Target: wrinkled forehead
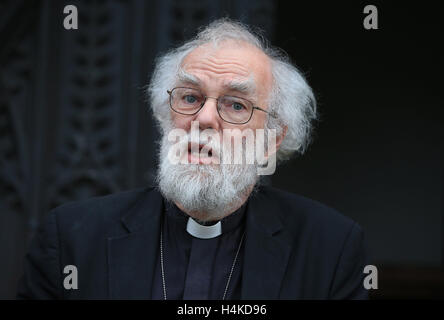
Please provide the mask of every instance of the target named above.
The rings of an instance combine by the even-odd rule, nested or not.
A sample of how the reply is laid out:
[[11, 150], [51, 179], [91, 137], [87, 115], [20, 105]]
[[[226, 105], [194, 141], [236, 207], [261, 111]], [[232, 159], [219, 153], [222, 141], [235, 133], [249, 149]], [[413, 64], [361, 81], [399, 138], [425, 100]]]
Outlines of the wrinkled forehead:
[[[221, 77], [218, 82], [220, 87], [225, 90], [235, 91], [247, 95], [251, 94], [255, 94], [257, 89], [253, 74], [250, 73], [249, 78], [241, 77], [237, 77], [229, 78]], [[188, 72], [184, 69], [180, 68], [177, 75], [177, 80], [178, 84], [185, 85], [190, 85], [194, 87], [202, 88], [206, 86], [204, 82], [200, 77]]]
[[257, 90], [258, 93], [270, 90], [272, 79], [270, 58], [258, 48], [248, 43], [231, 40], [226, 40], [216, 44], [212, 43], [205, 44], [194, 49], [183, 59], [179, 73], [179, 76], [187, 75], [190, 80], [203, 81], [216, 81], [222, 85], [237, 83], [240, 85], [244, 82], [244, 87]]

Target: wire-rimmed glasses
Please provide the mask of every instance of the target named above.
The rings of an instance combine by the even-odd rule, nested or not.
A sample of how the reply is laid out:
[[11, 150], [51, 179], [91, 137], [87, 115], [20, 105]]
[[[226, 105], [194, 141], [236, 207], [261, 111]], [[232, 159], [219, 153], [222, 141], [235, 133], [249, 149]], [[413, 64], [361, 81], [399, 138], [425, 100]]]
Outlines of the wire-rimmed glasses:
[[261, 108], [254, 106], [252, 102], [246, 99], [234, 96], [225, 95], [215, 98], [206, 96], [198, 89], [183, 87], [177, 87], [167, 91], [170, 97], [169, 100], [171, 109], [179, 114], [188, 115], [193, 115], [199, 112], [208, 98], [216, 99], [217, 103], [217, 111], [222, 120], [232, 124], [245, 124], [250, 121], [254, 111], [256, 109], [269, 114], [274, 117], [273, 114]]

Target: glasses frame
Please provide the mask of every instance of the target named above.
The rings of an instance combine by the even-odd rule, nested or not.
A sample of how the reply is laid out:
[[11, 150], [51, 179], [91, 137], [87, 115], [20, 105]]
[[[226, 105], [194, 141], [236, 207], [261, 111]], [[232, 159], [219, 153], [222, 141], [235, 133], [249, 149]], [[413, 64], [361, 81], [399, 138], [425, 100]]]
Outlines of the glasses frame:
[[[219, 98], [211, 97], [201, 94], [205, 98], [204, 99], [197, 111], [191, 114], [185, 113], [180, 112], [174, 109], [172, 105], [172, 94], [175, 89], [187, 89], [196, 90], [202, 93], [200, 90], [194, 88], [184, 87], [176, 87], [170, 90], [166, 90], [169, 95], [169, 104], [171, 109], [175, 112], [184, 115], [194, 115], [198, 113], [202, 108], [205, 104], [208, 98], [211, 98], [216, 100], [216, 107], [219, 117], [224, 121], [231, 124], [242, 125], [248, 123], [251, 119], [253, 115], [255, 109], [266, 113], [275, 118], [276, 117], [273, 113], [256, 106], [250, 101], [247, 99], [240, 97], [229, 95], [224, 95], [217, 97]], [[223, 118], [220, 113], [219, 103], [219, 99], [223, 98], [221, 97], [231, 97], [235, 98], [242, 99], [248, 102], [253, 106], [252, 109], [250, 116], [245, 122], [240, 122], [242, 123], [228, 121]]]

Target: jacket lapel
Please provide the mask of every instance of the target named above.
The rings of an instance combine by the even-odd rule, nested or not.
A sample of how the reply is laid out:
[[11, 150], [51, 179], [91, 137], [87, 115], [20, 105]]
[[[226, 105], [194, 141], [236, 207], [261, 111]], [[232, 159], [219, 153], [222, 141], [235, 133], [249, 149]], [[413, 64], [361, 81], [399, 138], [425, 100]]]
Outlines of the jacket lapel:
[[242, 277], [242, 299], [278, 299], [279, 293], [291, 250], [291, 246], [286, 239], [282, 224], [278, 216], [279, 209], [276, 206], [275, 200], [266, 193], [261, 191], [250, 198], [247, 211], [247, 224]]
[[[149, 190], [121, 220], [127, 231], [124, 235], [108, 238], [108, 265], [109, 295], [111, 299], [151, 299], [152, 282], [158, 251], [163, 204], [162, 197], [157, 190]], [[276, 206], [275, 201], [268, 193], [260, 191], [249, 199], [247, 211], [247, 222], [242, 279], [242, 299], [277, 299], [278, 297], [291, 249], [291, 245], [285, 237], [285, 231], [278, 215], [279, 210]]]
[[160, 193], [155, 190], [149, 190], [122, 219], [122, 222], [128, 232], [120, 236], [108, 238], [108, 265], [109, 297], [112, 299], [151, 299], [151, 292], [152, 282], [158, 249], [159, 239], [159, 233], [161, 222], [161, 215], [163, 208], [163, 202]]

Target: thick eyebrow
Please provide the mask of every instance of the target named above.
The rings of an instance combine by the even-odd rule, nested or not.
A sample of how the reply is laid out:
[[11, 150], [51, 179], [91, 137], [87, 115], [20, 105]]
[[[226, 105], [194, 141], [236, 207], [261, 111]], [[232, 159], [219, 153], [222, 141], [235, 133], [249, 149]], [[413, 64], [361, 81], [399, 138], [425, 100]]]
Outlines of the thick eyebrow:
[[200, 79], [199, 79], [193, 75], [188, 73], [184, 70], [181, 68], [180, 68], [178, 73], [177, 76], [178, 81], [190, 84], [197, 86], [200, 86], [201, 84], [201, 83]]
[[224, 84], [224, 86], [227, 90], [239, 92], [243, 94], [250, 95], [254, 93], [256, 88], [256, 84], [255, 83], [252, 75], [246, 80], [237, 80], [235, 79], [228, 82]]

